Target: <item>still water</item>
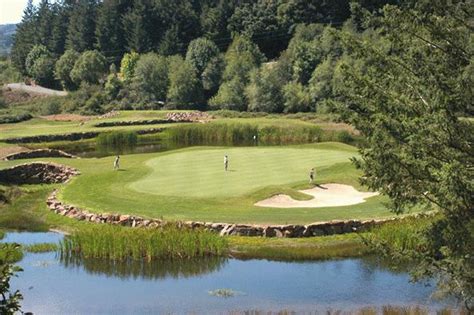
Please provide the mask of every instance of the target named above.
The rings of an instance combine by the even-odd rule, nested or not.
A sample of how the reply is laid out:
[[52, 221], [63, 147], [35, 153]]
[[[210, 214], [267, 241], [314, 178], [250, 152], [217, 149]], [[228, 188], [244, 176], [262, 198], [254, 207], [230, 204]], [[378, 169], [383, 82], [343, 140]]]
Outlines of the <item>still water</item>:
[[[30, 311], [36, 314], [164, 314], [227, 314], [233, 311], [260, 310], [265, 312], [284, 310], [306, 313], [331, 309], [336, 310], [353, 310], [367, 306], [378, 307], [388, 304], [402, 306], [420, 305], [435, 310], [448, 304], [430, 298], [434, 287], [423, 283], [410, 283], [408, 274], [387, 269], [372, 261], [361, 259], [349, 259], [313, 262], [279, 262], [262, 260], [211, 259], [176, 262], [163, 262], [151, 264], [113, 264], [96, 261], [62, 261], [56, 253], [37, 254], [27, 254], [19, 264], [24, 270], [12, 282], [12, 288], [21, 290], [24, 296], [23, 311]], [[1, 241], [28, 244], [39, 242], [58, 242], [63, 236], [53, 233], [10, 233]], [[224, 288], [233, 290], [235, 294], [230, 297], [212, 296], [211, 291]]]

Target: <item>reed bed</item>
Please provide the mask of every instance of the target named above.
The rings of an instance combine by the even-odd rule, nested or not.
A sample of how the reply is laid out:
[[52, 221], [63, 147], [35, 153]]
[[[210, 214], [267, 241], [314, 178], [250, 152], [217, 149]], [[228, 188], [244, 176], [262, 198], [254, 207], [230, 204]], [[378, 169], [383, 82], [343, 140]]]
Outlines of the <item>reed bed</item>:
[[26, 252], [34, 253], [38, 253], [53, 252], [58, 250], [58, 244], [54, 243], [35, 243], [37, 244], [33, 244], [24, 246], [23, 247]]
[[151, 261], [158, 259], [187, 259], [210, 256], [220, 256], [225, 254], [228, 246], [226, 240], [213, 233], [197, 229], [193, 230], [185, 228], [180, 228], [172, 223], [164, 227], [153, 229], [135, 229], [116, 226], [103, 225], [84, 227], [64, 239], [60, 244], [60, 254], [64, 257], [75, 255], [86, 258], [106, 259], [116, 261], [139, 260]]
[[413, 259], [417, 252], [423, 251], [426, 245], [426, 240], [424, 236], [424, 233], [429, 226], [437, 219], [433, 217], [422, 217], [420, 218], [410, 217], [404, 219], [391, 222], [375, 228], [364, 238], [370, 247], [374, 249], [378, 252], [402, 260], [409, 260]]
[[96, 144], [99, 149], [109, 151], [113, 151], [117, 153], [122, 153], [123, 151], [132, 149], [136, 147], [138, 141], [138, 137], [136, 133], [131, 131], [114, 131], [110, 132], [102, 133], [96, 138]]
[[337, 135], [331, 137], [332, 139], [327, 139], [324, 131], [320, 128], [316, 126], [269, 126], [259, 127], [253, 124], [239, 123], [213, 123], [215, 124], [195, 125], [183, 125], [168, 129], [167, 132], [169, 138], [173, 143], [186, 146], [195, 145], [254, 145], [258, 144], [269, 145], [298, 144], [309, 143], [332, 140], [337, 140]]

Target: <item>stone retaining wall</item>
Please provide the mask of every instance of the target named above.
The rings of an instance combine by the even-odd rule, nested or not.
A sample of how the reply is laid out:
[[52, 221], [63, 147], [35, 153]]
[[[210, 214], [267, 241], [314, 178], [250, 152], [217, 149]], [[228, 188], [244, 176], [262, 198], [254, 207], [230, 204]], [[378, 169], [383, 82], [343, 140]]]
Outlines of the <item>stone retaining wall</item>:
[[10, 184], [15, 184], [19, 185], [24, 184], [39, 184], [44, 183], [48, 184], [57, 183], [65, 183], [72, 177], [80, 173], [76, 169], [55, 163], [34, 162], [32, 163], [22, 164], [9, 168], [0, 170], [0, 182]]
[[28, 159], [32, 158], [51, 157], [74, 158], [78, 158], [75, 156], [60, 150], [52, 149], [39, 149], [37, 150], [27, 151], [15, 153], [5, 156], [4, 160], [10, 161], [8, 160]]
[[[396, 220], [398, 218], [388, 218], [390, 219], [370, 220], [337, 220], [325, 222], [318, 222], [306, 225], [259, 225], [237, 224], [186, 221], [176, 223], [180, 226], [192, 228], [201, 228], [218, 233], [222, 236], [227, 235], [250, 236], [295, 238], [328, 235], [341, 234], [359, 231], [365, 231], [375, 226]], [[54, 191], [48, 198], [47, 202], [48, 208], [58, 214], [74, 219], [96, 223], [104, 223], [132, 227], [136, 228], [141, 227], [155, 228], [165, 225], [167, 221], [156, 219], [146, 219], [139, 216], [118, 214], [97, 214], [69, 205], [63, 203], [57, 199], [57, 191]]]
[[[43, 135], [24, 137], [14, 138], [10, 138], [3, 140], [7, 143], [34, 143], [43, 142], [66, 141], [76, 141], [85, 139], [89, 139], [97, 137], [101, 132], [79, 132], [77, 133], [62, 134], [50, 135]], [[151, 128], [149, 129], [139, 130], [135, 131], [138, 135], [150, 134], [162, 132], [165, 128]]]
[[167, 114], [166, 117], [169, 120], [177, 122], [205, 122], [210, 120], [214, 118], [213, 117], [207, 113], [198, 111], [196, 112], [172, 112]]

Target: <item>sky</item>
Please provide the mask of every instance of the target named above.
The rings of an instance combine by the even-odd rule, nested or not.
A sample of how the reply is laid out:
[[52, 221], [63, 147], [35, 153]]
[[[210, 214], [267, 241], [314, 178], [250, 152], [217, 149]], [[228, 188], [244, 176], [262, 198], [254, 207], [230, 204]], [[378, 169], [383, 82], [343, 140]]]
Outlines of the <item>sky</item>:
[[[0, 24], [5, 24], [16, 23], [20, 22], [22, 17], [23, 11], [27, 4], [27, 0], [0, 0]], [[38, 4], [41, 0], [33, 0], [33, 4]]]

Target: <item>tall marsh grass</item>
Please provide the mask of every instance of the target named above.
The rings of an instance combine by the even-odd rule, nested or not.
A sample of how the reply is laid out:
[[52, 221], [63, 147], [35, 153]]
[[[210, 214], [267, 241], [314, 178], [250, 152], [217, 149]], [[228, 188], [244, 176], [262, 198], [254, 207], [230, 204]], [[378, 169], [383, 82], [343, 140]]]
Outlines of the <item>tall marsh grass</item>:
[[172, 223], [162, 228], [156, 229], [135, 229], [116, 226], [103, 225], [84, 227], [62, 241], [60, 245], [60, 252], [63, 257], [78, 255], [83, 258], [106, 259], [116, 261], [139, 260], [151, 261], [157, 259], [186, 259], [210, 256], [221, 256], [227, 252], [227, 241], [216, 234], [201, 230], [195, 230], [179, 228]]
[[425, 239], [423, 235], [425, 230], [437, 219], [433, 217], [410, 217], [401, 220], [397, 220], [377, 227], [372, 230], [365, 239], [369, 246], [382, 254], [388, 255], [399, 260], [408, 260], [413, 259], [417, 252], [424, 250], [426, 246]]
[[252, 145], [259, 144], [268, 145], [299, 144], [325, 141], [325, 131], [316, 126], [300, 126], [296, 125], [286, 126], [269, 126], [259, 127], [253, 124], [239, 123], [217, 123], [213, 124], [189, 125], [176, 126], [167, 130], [168, 137], [173, 143], [186, 146], [191, 145]]
[[138, 141], [138, 137], [136, 133], [131, 131], [114, 131], [110, 132], [102, 133], [96, 138], [96, 146], [101, 150], [106, 151], [113, 152], [117, 154], [121, 154], [125, 151], [131, 150], [136, 147]]

